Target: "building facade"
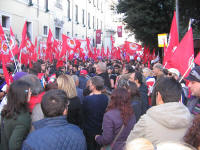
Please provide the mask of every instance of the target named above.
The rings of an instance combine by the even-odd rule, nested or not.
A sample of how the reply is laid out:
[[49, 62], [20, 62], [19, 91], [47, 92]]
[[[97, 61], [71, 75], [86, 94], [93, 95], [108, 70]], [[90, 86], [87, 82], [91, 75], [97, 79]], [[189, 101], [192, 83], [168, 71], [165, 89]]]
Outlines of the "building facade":
[[[21, 41], [22, 34], [22, 30], [25, 20], [27, 23], [27, 33], [32, 42], [34, 42], [36, 36], [38, 39], [38, 41], [45, 41], [48, 35], [49, 27], [53, 34], [56, 39], [61, 40], [62, 38], [62, 34], [68, 35], [69, 37], [73, 37], [81, 39], [88, 37], [93, 40], [93, 46], [101, 47], [102, 46], [110, 48], [111, 44], [110, 39], [110, 35], [115, 34], [114, 28], [112, 24], [112, 19], [109, 17], [114, 17], [110, 14], [108, 14], [110, 11], [109, 0], [0, 0], [0, 22], [7, 36], [9, 36], [10, 28], [11, 27], [18, 41]], [[101, 44], [95, 45], [96, 35], [96, 30], [100, 28], [102, 32], [101, 39]]]

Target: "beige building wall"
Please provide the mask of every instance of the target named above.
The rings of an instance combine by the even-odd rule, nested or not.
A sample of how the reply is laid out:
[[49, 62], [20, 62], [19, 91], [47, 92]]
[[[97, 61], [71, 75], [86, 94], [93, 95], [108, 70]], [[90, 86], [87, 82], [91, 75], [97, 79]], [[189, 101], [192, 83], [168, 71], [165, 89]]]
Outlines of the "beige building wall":
[[[55, 28], [57, 27], [61, 29], [60, 37], [60, 41], [62, 33], [67, 35], [71, 37], [75, 37], [85, 39], [87, 36], [95, 42], [96, 34], [96, 30], [98, 29], [102, 29], [102, 44], [96, 45], [101, 47], [101, 45], [109, 42], [110, 38], [107, 36], [115, 32], [110, 32], [110, 27], [112, 23], [106, 21], [106, 17], [110, 16], [105, 8], [110, 9], [106, 5], [108, 4], [107, 0], [70, 0], [70, 21], [68, 15], [68, 0], [48, 0], [48, 11], [45, 10], [46, 4], [46, 0], [32, 0], [32, 4], [30, 7], [29, 4], [30, 0], [0, 0], [0, 23], [2, 24], [5, 18], [5, 16], [9, 18], [8, 27], [5, 27], [4, 30], [8, 36], [10, 31], [9, 30], [10, 26], [11, 26], [16, 37], [20, 42], [22, 35], [22, 29], [26, 20], [32, 24], [30, 28], [29, 27], [32, 42], [34, 42], [36, 36], [38, 39], [38, 41], [45, 41], [48, 35], [44, 35], [44, 26], [46, 26], [52, 30], [54, 37], [56, 37], [56, 32]], [[76, 21], [76, 4], [78, 7], [78, 24]], [[90, 28], [88, 25], [88, 13], [90, 13]], [[82, 10], [84, 10], [84, 25], [82, 20], [83, 16]], [[94, 27], [92, 26], [94, 21]], [[97, 21], [98, 23], [98, 28], [97, 27]]]

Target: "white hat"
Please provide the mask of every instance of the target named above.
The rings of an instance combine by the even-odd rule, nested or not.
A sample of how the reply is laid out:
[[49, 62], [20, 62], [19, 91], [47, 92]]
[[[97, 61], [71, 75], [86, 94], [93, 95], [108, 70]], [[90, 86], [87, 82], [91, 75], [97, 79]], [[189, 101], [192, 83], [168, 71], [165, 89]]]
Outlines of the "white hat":
[[169, 71], [168, 72], [176, 74], [179, 78], [180, 75], [180, 72], [176, 69], [175, 68], [171, 68], [167, 70]]

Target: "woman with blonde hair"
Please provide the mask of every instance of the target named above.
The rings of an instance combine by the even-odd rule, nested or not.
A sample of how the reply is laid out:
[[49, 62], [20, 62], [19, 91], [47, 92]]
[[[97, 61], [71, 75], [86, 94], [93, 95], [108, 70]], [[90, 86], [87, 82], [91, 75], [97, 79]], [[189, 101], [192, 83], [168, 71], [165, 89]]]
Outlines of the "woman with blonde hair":
[[82, 111], [80, 100], [78, 96], [77, 95], [76, 86], [74, 81], [72, 77], [68, 75], [60, 75], [57, 79], [58, 89], [64, 90], [67, 95], [68, 98], [70, 103], [68, 107], [68, 113], [67, 118], [68, 122], [79, 126], [81, 128], [82, 128], [82, 124], [83, 120]]

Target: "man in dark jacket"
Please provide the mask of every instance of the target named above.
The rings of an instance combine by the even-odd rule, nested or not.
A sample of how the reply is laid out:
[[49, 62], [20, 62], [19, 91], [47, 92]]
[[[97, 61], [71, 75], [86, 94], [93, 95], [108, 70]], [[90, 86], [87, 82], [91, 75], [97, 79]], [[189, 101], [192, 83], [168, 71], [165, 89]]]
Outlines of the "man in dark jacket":
[[165, 76], [163, 71], [164, 71], [163, 65], [159, 63], [155, 63], [157, 64], [154, 64], [153, 68], [153, 72], [156, 79], [156, 82], [155, 82], [151, 96], [152, 106], [155, 106], [156, 104], [156, 96], [157, 86], [161, 81], [164, 77]]
[[193, 68], [186, 79], [190, 81], [188, 87], [190, 88], [191, 92], [191, 93], [194, 97], [188, 101], [187, 106], [189, 109], [191, 113], [195, 115], [200, 114], [200, 66], [196, 66], [198, 67]]
[[99, 76], [95, 76], [90, 79], [90, 83], [89, 87], [91, 92], [89, 96], [86, 96], [84, 100], [83, 101], [83, 107], [84, 121], [83, 128], [87, 143], [87, 150], [100, 150], [100, 145], [97, 144], [95, 140], [95, 135], [100, 135], [102, 132], [102, 127], [103, 117], [108, 104], [108, 98], [104, 93], [103, 95], [102, 91], [104, 88], [104, 80]]
[[110, 90], [111, 89], [111, 85], [108, 73], [107, 72], [107, 68], [105, 63], [103, 62], [99, 62], [96, 66], [96, 72], [97, 76], [101, 76], [104, 80], [104, 83], [106, 87]]
[[24, 141], [22, 150], [38, 149], [43, 150], [53, 150], [57, 149], [62, 150], [86, 150], [86, 143], [85, 138], [81, 130], [76, 126], [68, 123], [65, 116], [67, 113], [67, 109], [68, 103], [67, 96], [64, 91], [60, 90], [51, 90], [45, 94], [42, 99], [41, 106], [43, 112], [46, 118], [33, 123], [33, 125], [35, 129], [36, 130], [31, 133], [30, 133], [26, 140]]
[[148, 94], [147, 96], [148, 92], [148, 89], [146, 85], [144, 84], [142, 80], [143, 80], [142, 74], [138, 71], [134, 72], [130, 75], [130, 76], [129, 80], [136, 83], [136, 84], [139, 89], [139, 91], [142, 103], [142, 115], [146, 113], [147, 109], [149, 108], [148, 99]]

